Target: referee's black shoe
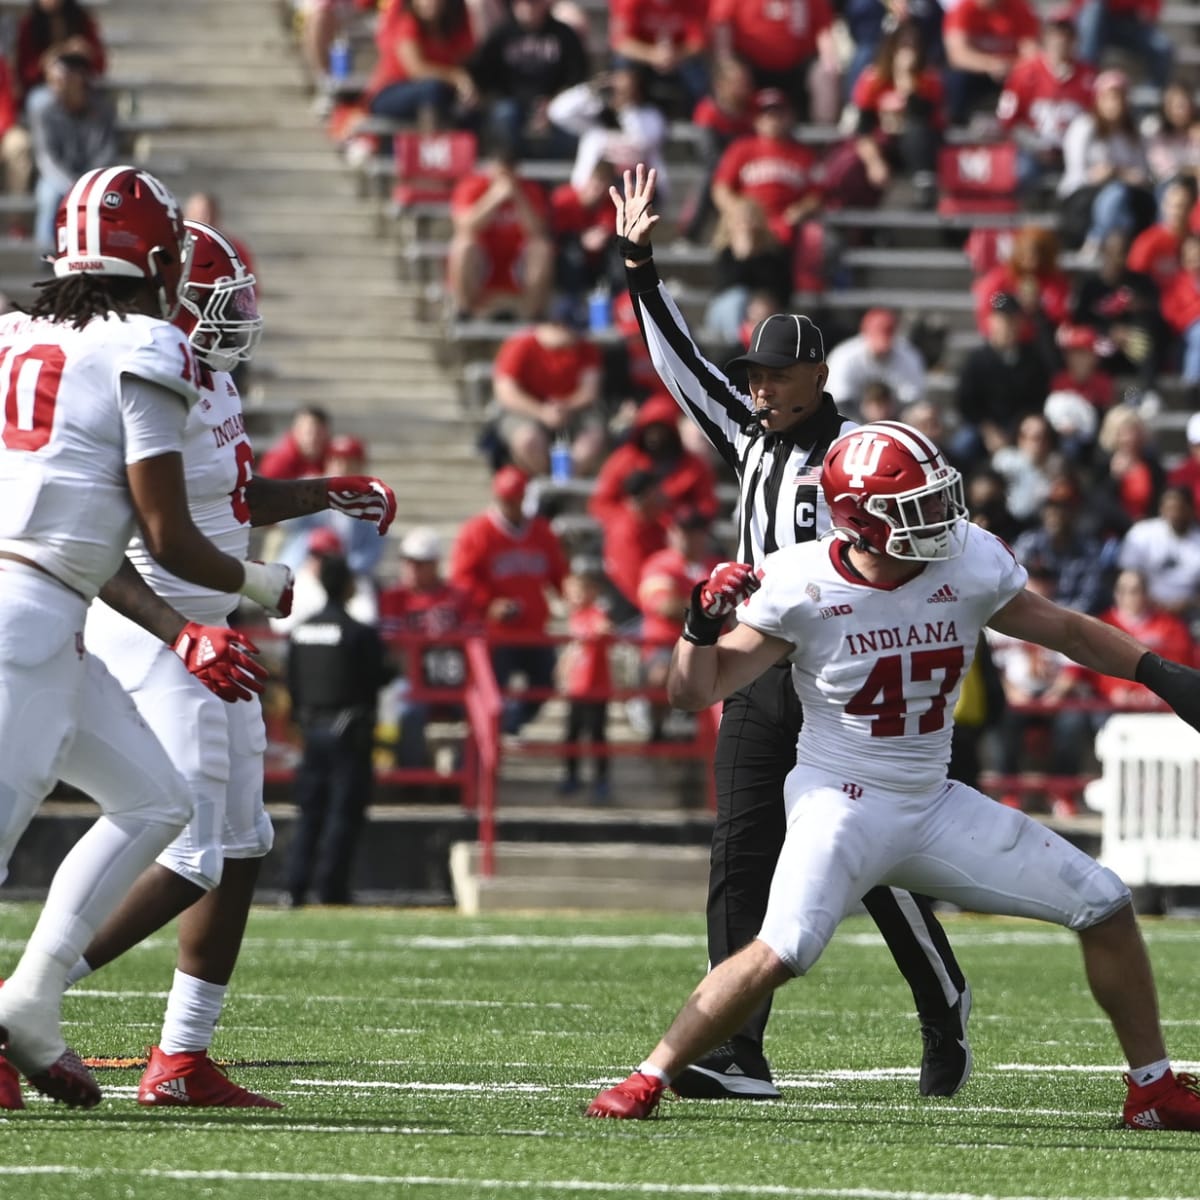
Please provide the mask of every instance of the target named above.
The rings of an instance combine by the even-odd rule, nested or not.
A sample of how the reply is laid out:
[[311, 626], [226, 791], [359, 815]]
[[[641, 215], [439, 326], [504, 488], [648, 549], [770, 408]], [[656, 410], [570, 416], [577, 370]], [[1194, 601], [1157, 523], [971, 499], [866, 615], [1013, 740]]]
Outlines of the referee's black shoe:
[[955, 1094], [966, 1082], [972, 1071], [972, 1054], [967, 1035], [967, 1027], [972, 1001], [970, 988], [967, 984], [956, 1003], [948, 1008], [944, 1016], [935, 1021], [921, 1021], [921, 1031], [924, 1047], [919, 1082], [920, 1093], [925, 1096], [949, 1097]]
[[768, 1100], [780, 1098], [780, 1093], [773, 1083], [770, 1068], [760, 1049], [741, 1043], [725, 1043], [687, 1068], [672, 1082], [671, 1087], [680, 1097], [688, 1099], [719, 1099]]

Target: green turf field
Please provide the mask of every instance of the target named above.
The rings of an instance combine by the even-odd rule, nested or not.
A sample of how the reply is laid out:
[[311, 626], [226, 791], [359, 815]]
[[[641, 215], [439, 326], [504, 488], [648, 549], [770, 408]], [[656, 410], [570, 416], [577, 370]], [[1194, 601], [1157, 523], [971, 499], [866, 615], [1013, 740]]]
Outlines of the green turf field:
[[[31, 1099], [27, 1111], [0, 1115], [0, 1197], [26, 1200], [162, 1198], [403, 1197], [442, 1200], [608, 1196], [860, 1197], [864, 1200], [1200, 1196], [1200, 1135], [1126, 1132], [1117, 1127], [1123, 1090], [1114, 1039], [1087, 995], [1074, 938], [1047, 925], [951, 916], [947, 926], [975, 988], [975, 1076], [953, 1101], [923, 1101], [915, 1088], [920, 1042], [909, 996], [872, 926], [862, 918], [847, 922], [813, 975], [778, 995], [768, 1046], [785, 1099], [776, 1103], [664, 1102], [660, 1119], [642, 1123], [584, 1121], [580, 1114], [596, 1089], [622, 1076], [648, 1050], [704, 966], [701, 918], [538, 916], [468, 919], [441, 911], [277, 911], [257, 910], [216, 1049], [237, 1080], [283, 1100], [283, 1112], [144, 1111], [133, 1100], [137, 1069], [98, 1071], [107, 1098], [89, 1114]], [[156, 1039], [173, 962], [171, 939], [161, 936], [80, 985], [64, 1003], [68, 1039], [88, 1056], [135, 1055]], [[1195, 923], [1177, 920], [1146, 925], [1177, 1068], [1200, 1062]], [[32, 906], [0, 906], [1, 961], [11, 963], [36, 915]]]

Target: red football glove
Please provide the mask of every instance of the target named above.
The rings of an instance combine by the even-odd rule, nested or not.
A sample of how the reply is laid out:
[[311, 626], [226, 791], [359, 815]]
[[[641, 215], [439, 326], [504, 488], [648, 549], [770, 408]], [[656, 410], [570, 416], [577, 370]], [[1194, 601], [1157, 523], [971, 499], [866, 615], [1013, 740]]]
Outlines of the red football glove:
[[268, 673], [265, 667], [249, 655], [258, 653], [258, 649], [250, 639], [234, 630], [220, 626], [206, 626], [189, 621], [172, 646], [190, 672], [211, 691], [224, 701], [250, 700], [254, 694], [262, 693]]
[[377, 478], [365, 476], [337, 476], [326, 479], [329, 507], [347, 514], [356, 519], [375, 521], [380, 536], [385, 534], [396, 514], [397, 508], [396, 499], [393, 490]]
[[698, 600], [702, 612], [709, 618], [724, 619], [734, 612], [738, 605], [761, 587], [759, 574], [754, 567], [748, 564], [725, 562], [717, 565], [701, 588]]

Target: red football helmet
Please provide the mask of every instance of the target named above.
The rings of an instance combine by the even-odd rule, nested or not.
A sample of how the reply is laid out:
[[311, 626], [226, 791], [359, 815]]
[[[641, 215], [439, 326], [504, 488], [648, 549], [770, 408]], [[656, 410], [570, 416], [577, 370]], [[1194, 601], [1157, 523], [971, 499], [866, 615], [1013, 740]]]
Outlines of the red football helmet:
[[189, 242], [176, 198], [157, 178], [130, 165], [90, 170], [78, 179], [60, 205], [56, 224], [58, 253], [53, 260], [55, 276], [61, 278], [81, 273], [143, 279], [156, 283], [163, 317], [168, 320], [177, 308], [179, 288], [188, 268]]
[[823, 461], [821, 481], [835, 534], [863, 548], [902, 559], [922, 561], [954, 558], [963, 551], [967, 513], [960, 472], [948, 465], [939, 449], [919, 430], [897, 421], [879, 421], [859, 427], [833, 443]]
[[189, 274], [180, 292], [179, 309], [174, 318], [175, 324], [185, 332], [201, 361], [214, 370], [231, 371], [238, 364], [251, 360], [261, 336], [263, 321], [257, 309], [255, 276], [248, 270], [231, 242], [212, 226], [191, 220], [184, 223], [192, 239], [192, 254]]

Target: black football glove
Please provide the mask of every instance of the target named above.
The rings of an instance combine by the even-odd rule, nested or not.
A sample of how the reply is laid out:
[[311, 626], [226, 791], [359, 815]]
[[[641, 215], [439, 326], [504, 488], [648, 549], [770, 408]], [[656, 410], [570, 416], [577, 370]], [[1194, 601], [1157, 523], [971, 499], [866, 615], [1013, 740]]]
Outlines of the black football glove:
[[1200, 730], [1200, 671], [1165, 659], [1149, 650], [1138, 662], [1135, 673], [1135, 680], [1147, 687], [1169, 705], [1181, 718], [1195, 729]]

